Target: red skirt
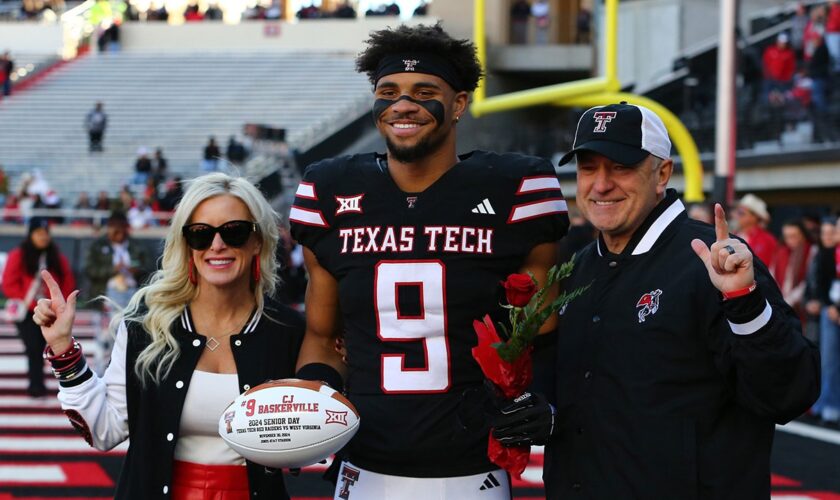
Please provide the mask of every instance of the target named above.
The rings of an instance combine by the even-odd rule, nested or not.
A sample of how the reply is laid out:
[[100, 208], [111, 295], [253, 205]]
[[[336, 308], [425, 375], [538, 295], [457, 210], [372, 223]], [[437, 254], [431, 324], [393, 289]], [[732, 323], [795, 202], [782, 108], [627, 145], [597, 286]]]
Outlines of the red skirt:
[[207, 465], [175, 460], [173, 468], [173, 485], [172, 500], [249, 500], [249, 485], [246, 466], [228, 465]]

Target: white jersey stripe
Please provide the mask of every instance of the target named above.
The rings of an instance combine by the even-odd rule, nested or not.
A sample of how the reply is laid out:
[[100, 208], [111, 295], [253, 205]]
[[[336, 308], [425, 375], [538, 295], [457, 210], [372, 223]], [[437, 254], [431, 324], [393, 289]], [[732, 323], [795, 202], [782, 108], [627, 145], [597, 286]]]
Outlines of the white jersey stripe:
[[300, 182], [296, 192], [296, 196], [302, 198], [316, 200], [318, 199], [315, 190], [314, 184], [305, 182]]
[[320, 227], [329, 227], [320, 211], [301, 208], [296, 206], [292, 206], [289, 215], [289, 220], [293, 222], [297, 222], [302, 224]]
[[559, 181], [555, 176], [540, 176], [536, 177], [529, 177], [523, 178], [518, 190], [516, 194], [519, 195], [529, 193], [551, 190], [560, 190], [561, 188]]
[[551, 199], [515, 206], [511, 212], [508, 223], [515, 223], [543, 216], [567, 212], [567, 204], [565, 200], [559, 199]]

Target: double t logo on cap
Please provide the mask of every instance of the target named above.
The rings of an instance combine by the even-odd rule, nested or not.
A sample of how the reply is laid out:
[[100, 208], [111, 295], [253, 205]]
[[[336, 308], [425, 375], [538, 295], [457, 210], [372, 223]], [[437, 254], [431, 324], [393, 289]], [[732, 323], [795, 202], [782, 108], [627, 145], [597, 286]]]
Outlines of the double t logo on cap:
[[569, 162], [578, 152], [589, 152], [602, 155], [617, 163], [628, 166], [639, 165], [649, 154], [665, 160], [670, 158], [671, 146], [666, 127], [660, 118], [648, 108], [622, 102], [603, 106], [596, 106], [585, 111], [578, 122], [572, 149], [560, 159], [559, 166]]
[[610, 112], [603, 111], [599, 112], [595, 112], [593, 115], [593, 118], [597, 125], [593, 130], [593, 132], [600, 133], [606, 132], [606, 124], [610, 122], [617, 116], [617, 112]]

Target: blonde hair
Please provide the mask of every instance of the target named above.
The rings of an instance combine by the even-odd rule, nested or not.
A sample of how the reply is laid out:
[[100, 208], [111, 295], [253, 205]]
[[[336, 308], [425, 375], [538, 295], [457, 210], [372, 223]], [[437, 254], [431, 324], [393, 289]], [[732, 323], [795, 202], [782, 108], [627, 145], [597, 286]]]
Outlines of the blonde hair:
[[277, 266], [275, 251], [278, 239], [278, 227], [279, 217], [259, 190], [246, 179], [222, 173], [211, 173], [194, 179], [190, 182], [172, 217], [170, 230], [166, 237], [159, 270], [154, 273], [146, 286], [136, 292], [123, 312], [115, 316], [111, 324], [113, 330], [121, 321], [139, 323], [150, 338], [150, 343], [138, 356], [134, 369], [143, 386], [149, 381], [159, 384], [167, 376], [180, 354], [179, 345], [171, 330], [173, 324], [198, 293], [197, 285], [190, 282], [189, 275], [191, 251], [182, 235], [182, 228], [189, 222], [197, 206], [207, 199], [223, 195], [235, 196], [245, 204], [258, 228], [258, 235], [262, 243], [259, 255], [260, 278], [252, 288], [259, 313], [264, 309], [264, 295], [274, 296], [277, 280], [275, 271]]

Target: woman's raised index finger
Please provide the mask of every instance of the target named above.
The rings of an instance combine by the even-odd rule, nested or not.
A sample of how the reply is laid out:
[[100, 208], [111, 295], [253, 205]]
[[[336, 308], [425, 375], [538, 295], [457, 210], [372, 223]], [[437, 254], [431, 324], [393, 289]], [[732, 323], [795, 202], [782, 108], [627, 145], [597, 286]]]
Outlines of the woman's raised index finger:
[[50, 292], [50, 298], [55, 304], [60, 306], [65, 304], [65, 299], [62, 293], [58, 284], [49, 272], [45, 270], [41, 270], [41, 275]]

